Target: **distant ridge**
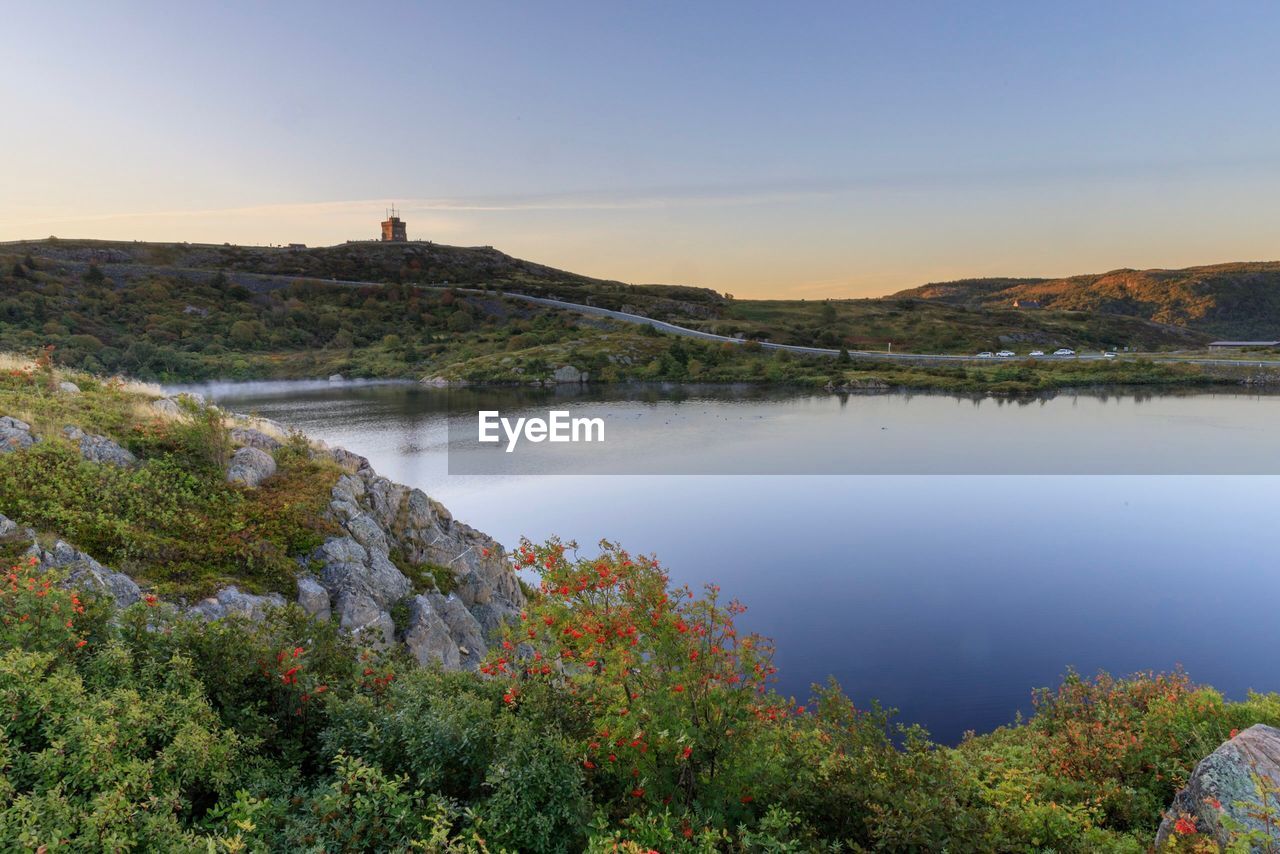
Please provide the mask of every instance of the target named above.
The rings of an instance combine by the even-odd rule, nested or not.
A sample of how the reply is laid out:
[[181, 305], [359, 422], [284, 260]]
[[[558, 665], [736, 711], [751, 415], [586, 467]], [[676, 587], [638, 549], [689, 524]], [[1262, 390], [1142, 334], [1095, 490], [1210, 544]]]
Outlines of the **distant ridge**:
[[1045, 310], [1101, 313], [1134, 317], [1160, 324], [1181, 327], [1216, 336], [1235, 338], [1280, 338], [1280, 261], [1226, 263], [1181, 269], [1117, 270], [1100, 274], [1080, 275], [1055, 279], [1013, 278], [972, 279], [927, 284], [893, 294], [890, 299], [912, 298], [972, 309], [1012, 308], [1015, 300], [1037, 302]]

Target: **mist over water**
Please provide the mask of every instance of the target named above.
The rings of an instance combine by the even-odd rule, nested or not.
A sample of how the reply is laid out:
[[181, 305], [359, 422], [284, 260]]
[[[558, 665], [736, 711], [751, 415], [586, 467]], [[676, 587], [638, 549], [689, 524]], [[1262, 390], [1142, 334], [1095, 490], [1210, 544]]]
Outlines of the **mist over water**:
[[[369, 457], [378, 472], [428, 491], [457, 517], [511, 546], [521, 537], [575, 539], [590, 553], [601, 536], [661, 558], [676, 580], [696, 587], [714, 581], [749, 607], [744, 624], [777, 640], [781, 691], [805, 697], [809, 685], [834, 675], [859, 704], [878, 698], [946, 742], [1008, 722], [1030, 709], [1030, 689], [1055, 684], [1067, 667], [1121, 673], [1178, 666], [1232, 696], [1280, 686], [1271, 602], [1280, 596], [1280, 581], [1268, 543], [1280, 477], [1237, 473], [1280, 470], [1275, 424], [1280, 398], [1235, 394], [1068, 396], [1017, 403], [933, 395], [889, 395], [841, 400], [833, 396], [719, 389], [625, 389], [555, 397], [529, 390], [485, 390], [462, 395], [401, 384], [255, 383], [203, 387], [221, 406], [278, 420]], [[550, 406], [648, 414], [620, 450], [629, 471], [676, 472], [690, 460], [740, 463], [728, 471], [792, 471], [778, 474], [450, 474], [449, 408], [544, 412]], [[870, 438], [844, 459], [867, 461], [867, 474], [810, 474], [860, 432]], [[729, 440], [723, 425], [733, 417], [761, 425]], [[1176, 473], [1070, 475], [1071, 470]], [[547, 459], [534, 456], [522, 463], [537, 472]]]

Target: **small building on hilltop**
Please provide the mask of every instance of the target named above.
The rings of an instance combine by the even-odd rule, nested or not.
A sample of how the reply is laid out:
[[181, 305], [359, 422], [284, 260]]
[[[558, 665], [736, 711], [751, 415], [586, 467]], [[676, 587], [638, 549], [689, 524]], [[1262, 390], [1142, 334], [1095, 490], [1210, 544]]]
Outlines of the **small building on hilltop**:
[[381, 242], [407, 242], [407, 228], [405, 223], [398, 217], [396, 209], [392, 207], [387, 212], [387, 218], [381, 224]]

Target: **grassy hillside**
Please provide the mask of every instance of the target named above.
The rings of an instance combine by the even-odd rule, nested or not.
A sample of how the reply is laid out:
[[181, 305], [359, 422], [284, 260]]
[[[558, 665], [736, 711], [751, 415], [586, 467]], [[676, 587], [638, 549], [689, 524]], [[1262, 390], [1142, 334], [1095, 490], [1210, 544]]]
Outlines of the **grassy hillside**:
[[[359, 243], [311, 250], [57, 240], [0, 245], [0, 349], [30, 354], [52, 345], [56, 363], [101, 374], [117, 373], [168, 381], [215, 378], [434, 377], [481, 382], [527, 382], [547, 379], [560, 366], [573, 365], [597, 381], [676, 380], [1022, 391], [1097, 384], [1220, 381], [1193, 369], [1143, 365], [1106, 368], [1026, 363], [956, 367], [890, 366], [779, 354], [750, 344], [752, 339], [807, 346], [928, 353], [967, 353], [1008, 348], [1025, 355], [1034, 349], [1200, 350], [1215, 334], [1262, 335], [1271, 330], [1270, 280], [1278, 265], [1259, 264], [1087, 277], [1058, 281], [989, 279], [930, 285], [895, 297], [857, 300], [733, 300], [702, 289], [661, 286], [631, 286], [582, 277], [512, 258], [496, 251], [418, 244]], [[661, 317], [682, 325], [749, 340], [746, 346], [673, 338], [644, 328], [499, 296], [499, 290], [539, 294]], [[1013, 310], [1014, 295], [1050, 306], [1042, 310]], [[1221, 324], [1227, 315], [1249, 318], [1247, 328]], [[348, 276], [376, 283], [348, 284]]]
[[1051, 350], [1061, 346], [1092, 350], [1128, 347], [1143, 350], [1198, 347], [1206, 340], [1200, 333], [1176, 327], [1158, 325], [1138, 318], [1106, 314], [1060, 311], [1025, 312], [998, 305], [989, 308], [960, 306], [913, 298], [813, 301], [762, 300], [736, 301], [728, 306], [721, 321], [700, 325], [712, 331], [765, 338], [781, 343], [883, 350], [892, 342], [894, 352], [945, 353], [971, 353], [1008, 347], [1025, 354], [1033, 349]]
[[1187, 329], [1213, 337], [1245, 339], [1280, 339], [1280, 262], [1254, 262], [1213, 265], [1174, 270], [1118, 270], [1106, 273], [1048, 280], [1012, 280], [990, 279], [931, 284], [901, 292], [893, 297], [919, 299], [978, 310], [1011, 308], [1014, 300], [1035, 300], [1051, 311], [1122, 315]]
[[[137, 274], [143, 267], [174, 276], [185, 270], [222, 271], [234, 278], [236, 273], [276, 277], [429, 285], [484, 286], [643, 313], [655, 317], [708, 315], [725, 299], [710, 289], [665, 285], [631, 285], [590, 278], [510, 256], [491, 247], [455, 247], [426, 242], [388, 243], [369, 241], [301, 249], [223, 245], [51, 239], [0, 244], [0, 254], [46, 260], [55, 268], [81, 273], [92, 262], [117, 279]], [[242, 281], [252, 288], [252, 279]]]
[[568, 339], [590, 340], [597, 328], [568, 313], [527, 303], [406, 284], [349, 287], [322, 280], [279, 277], [257, 281], [218, 271], [197, 274], [166, 267], [97, 265], [53, 260], [44, 256], [0, 256], [0, 349], [27, 352], [52, 344], [58, 363], [94, 372], [120, 372], [149, 379], [323, 377], [335, 372], [363, 376], [422, 376], [458, 360], [489, 352], [523, 349]]
[[[192, 260], [162, 247], [138, 243], [126, 260], [96, 262], [103, 250], [60, 241], [43, 247], [49, 254], [0, 255], [0, 349], [30, 353], [52, 345], [55, 363], [99, 374], [118, 373], [170, 382], [214, 378], [315, 378], [337, 373], [365, 377], [439, 377], [476, 382], [526, 382], [548, 378], [557, 367], [572, 365], [599, 381], [643, 380], [857, 385], [965, 390], [1028, 390], [1123, 382], [1205, 382], [1198, 372], [1172, 368], [995, 365], [930, 369], [860, 363], [839, 364], [828, 358], [784, 355], [757, 346], [695, 341], [499, 296], [410, 283], [352, 286], [321, 279], [133, 263], [137, 260]], [[1162, 337], [1143, 338], [1150, 325], [1111, 318], [1093, 328], [1088, 323], [1037, 316], [1035, 327], [1016, 327], [1007, 313], [937, 307], [927, 302], [862, 300], [827, 303], [742, 301], [719, 307], [721, 319], [678, 318], [729, 334], [841, 346], [873, 346], [878, 335], [893, 335], [900, 349], [972, 351], [1021, 341], [1023, 350], [1057, 344], [1111, 346], [1136, 337], [1154, 346]]]

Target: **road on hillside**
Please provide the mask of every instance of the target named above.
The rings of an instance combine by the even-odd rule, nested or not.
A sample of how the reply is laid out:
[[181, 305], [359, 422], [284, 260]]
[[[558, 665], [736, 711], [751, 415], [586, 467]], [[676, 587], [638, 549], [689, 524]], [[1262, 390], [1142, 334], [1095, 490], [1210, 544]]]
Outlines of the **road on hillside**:
[[[553, 299], [508, 292], [500, 292], [503, 297], [545, 305], [589, 315], [605, 317], [625, 322], [647, 325], [664, 332], [699, 339], [744, 345], [744, 340], [679, 326], [644, 316]], [[1059, 356], [1047, 355], [1035, 358], [1053, 361], [1110, 361], [1141, 356], [1158, 361], [1205, 365], [1264, 366], [1280, 367], [1280, 360], [1250, 360], [1175, 357], [1164, 354], [1145, 354], [1129, 353], [1124, 356], [1108, 357], [1098, 352], [1073, 356]], [[849, 357], [854, 359], [916, 363], [937, 363], [1004, 362], [1027, 357], [979, 357], [970, 355], [895, 353], [877, 351], [849, 350]], [[834, 349], [759, 342], [762, 348], [816, 356], [839, 357], [840, 349]], [[474, 293], [486, 293], [478, 290], [457, 288]]]
[[[650, 326], [662, 332], [696, 339], [743, 345], [746, 340], [688, 328], [640, 315], [527, 294], [437, 284], [418, 286], [436, 290], [452, 289], [459, 292], [502, 297], [634, 324]], [[1127, 353], [1108, 358], [1100, 353], [1088, 353], [1075, 356], [1053, 356], [1035, 357], [1049, 361], [1100, 361], [1145, 358], [1154, 361], [1211, 366], [1280, 367], [1280, 359], [1223, 359], [1188, 357], [1159, 353]], [[850, 359], [911, 364], [949, 364], [1013, 362], [1026, 356], [1004, 358], [992, 357], [980, 358], [973, 355], [901, 353], [860, 350], [849, 350]], [[385, 282], [342, 280], [303, 276], [225, 271], [229, 279], [251, 288], [266, 289], [282, 287], [300, 278], [352, 287], [383, 286]], [[99, 265], [109, 276], [112, 272], [133, 275], [152, 273], [209, 279], [219, 271], [149, 265], [108, 263]], [[841, 351], [837, 349], [759, 342], [761, 348], [822, 357], [838, 357]], [[59, 262], [65, 266], [87, 269], [89, 265], [84, 262]]]

